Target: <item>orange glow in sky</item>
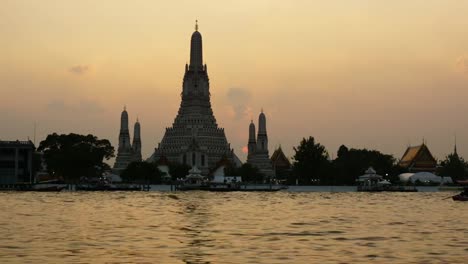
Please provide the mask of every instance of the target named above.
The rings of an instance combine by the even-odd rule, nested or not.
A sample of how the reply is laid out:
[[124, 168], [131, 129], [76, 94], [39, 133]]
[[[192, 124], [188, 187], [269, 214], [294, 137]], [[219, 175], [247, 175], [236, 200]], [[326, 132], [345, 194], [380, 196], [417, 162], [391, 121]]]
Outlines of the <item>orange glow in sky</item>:
[[300, 1], [160, 1], [146, 0], [133, 1], [115, 0], [51, 1], [4, 0], [0, 9], [0, 86], [1, 92], [0, 139], [33, 139], [33, 122], [37, 122], [37, 139], [42, 141], [48, 133], [91, 133], [110, 140], [116, 147], [118, 140], [120, 113], [126, 104], [132, 127], [138, 115], [142, 129], [143, 156], [148, 157], [161, 140], [165, 128], [171, 125], [179, 107], [185, 63], [189, 60], [189, 42], [196, 18], [203, 38], [204, 60], [208, 67], [213, 110], [219, 126], [225, 128], [227, 137], [238, 156], [245, 159], [249, 123], [253, 115], [255, 123], [262, 106], [266, 115], [271, 154], [280, 143], [288, 156], [303, 137], [313, 136], [334, 155], [341, 144], [351, 147], [377, 149], [400, 158], [408, 144], [419, 145], [424, 137], [435, 156], [440, 159], [452, 151], [455, 133], [461, 155], [468, 156], [468, 54], [468, 1], [407, 0], [383, 1]]

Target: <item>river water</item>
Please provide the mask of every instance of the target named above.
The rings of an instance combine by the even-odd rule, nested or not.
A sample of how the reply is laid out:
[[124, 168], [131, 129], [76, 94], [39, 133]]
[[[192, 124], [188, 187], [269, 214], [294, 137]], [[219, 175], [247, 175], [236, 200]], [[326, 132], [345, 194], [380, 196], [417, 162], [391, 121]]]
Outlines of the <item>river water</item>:
[[468, 258], [468, 203], [456, 202], [446, 198], [454, 193], [438, 192], [401, 193], [307, 192], [252, 193], [166, 192], [132, 192], [93, 193], [81, 192], [40, 193], [0, 192], [0, 263], [371, 263], [465, 263]]

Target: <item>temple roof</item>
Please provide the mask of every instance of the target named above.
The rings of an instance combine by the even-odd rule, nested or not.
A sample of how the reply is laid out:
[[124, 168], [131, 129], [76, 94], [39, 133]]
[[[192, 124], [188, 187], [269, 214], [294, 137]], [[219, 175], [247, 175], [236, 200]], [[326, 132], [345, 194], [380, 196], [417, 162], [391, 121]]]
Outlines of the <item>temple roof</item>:
[[425, 143], [421, 144], [423, 145], [416, 146], [412, 146], [408, 147], [403, 156], [400, 160], [398, 164], [399, 166], [404, 167], [409, 167], [415, 163], [416, 161], [423, 162], [428, 162], [435, 163], [437, 162], [429, 150]]
[[279, 148], [275, 150], [270, 159], [272, 160], [273, 166], [277, 161], [281, 161], [287, 164], [287, 166], [291, 166], [291, 164], [289, 160], [286, 156], [282, 150], [281, 145]]

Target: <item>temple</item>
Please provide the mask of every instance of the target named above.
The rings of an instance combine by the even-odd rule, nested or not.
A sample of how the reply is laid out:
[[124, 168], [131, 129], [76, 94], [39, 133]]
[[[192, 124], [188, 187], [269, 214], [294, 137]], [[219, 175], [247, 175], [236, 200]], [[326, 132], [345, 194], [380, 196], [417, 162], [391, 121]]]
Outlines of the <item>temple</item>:
[[129, 164], [134, 161], [142, 161], [141, 149], [140, 124], [138, 120], [135, 124], [134, 128], [134, 132], [133, 147], [131, 143], [129, 130], [128, 125], [128, 114], [125, 106], [121, 116], [121, 123], [119, 135], [119, 145], [116, 160], [113, 169], [114, 173], [119, 174], [125, 169], [126, 169]]
[[400, 161], [399, 160], [398, 166], [405, 169], [409, 172], [435, 172], [437, 167], [437, 160], [433, 156], [424, 141], [423, 144], [418, 146], [412, 146], [408, 147]]
[[268, 142], [268, 138], [266, 126], [266, 117], [262, 110], [259, 116], [259, 122], [258, 120], [259, 127], [257, 136], [255, 138], [255, 125], [252, 120], [249, 126], [249, 131], [248, 150], [247, 163], [259, 169], [260, 172], [267, 178], [271, 178], [275, 176], [271, 161], [269, 157]]
[[284, 153], [280, 145], [279, 148], [275, 150], [270, 159], [271, 159], [272, 165], [275, 172], [275, 175], [277, 179], [286, 179], [287, 177], [291, 172], [291, 163]]
[[208, 174], [210, 170], [214, 168], [219, 161], [224, 157], [231, 161], [233, 164], [240, 165], [240, 161], [236, 156], [230, 146], [225, 135], [224, 129], [219, 127], [214, 116], [211, 106], [209, 80], [207, 72], [207, 66], [203, 62], [202, 36], [198, 30], [198, 23], [191, 37], [190, 54], [190, 64], [185, 66], [185, 74], [183, 79], [180, 108], [171, 127], [166, 128], [165, 133], [161, 141], [155, 149], [154, 153], [149, 159], [149, 161], [157, 161], [164, 155], [169, 162], [176, 163], [185, 164], [198, 167], [204, 174]]

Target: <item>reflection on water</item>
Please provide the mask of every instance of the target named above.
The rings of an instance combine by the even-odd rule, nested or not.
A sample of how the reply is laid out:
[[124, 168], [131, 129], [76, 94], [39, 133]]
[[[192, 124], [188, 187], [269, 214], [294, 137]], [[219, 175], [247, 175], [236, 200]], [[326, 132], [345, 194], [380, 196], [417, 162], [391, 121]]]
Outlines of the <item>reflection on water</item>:
[[161, 192], [139, 193], [83, 193], [75, 192], [53, 193], [25, 193], [5, 192], [0, 194], [0, 263], [123, 263], [127, 262], [148, 263], [366, 263], [462, 263], [468, 254], [468, 224], [467, 203], [455, 202], [445, 198], [451, 193], [293, 193], [289, 192], [269, 193], [212, 193], [204, 192], [168, 193]]

